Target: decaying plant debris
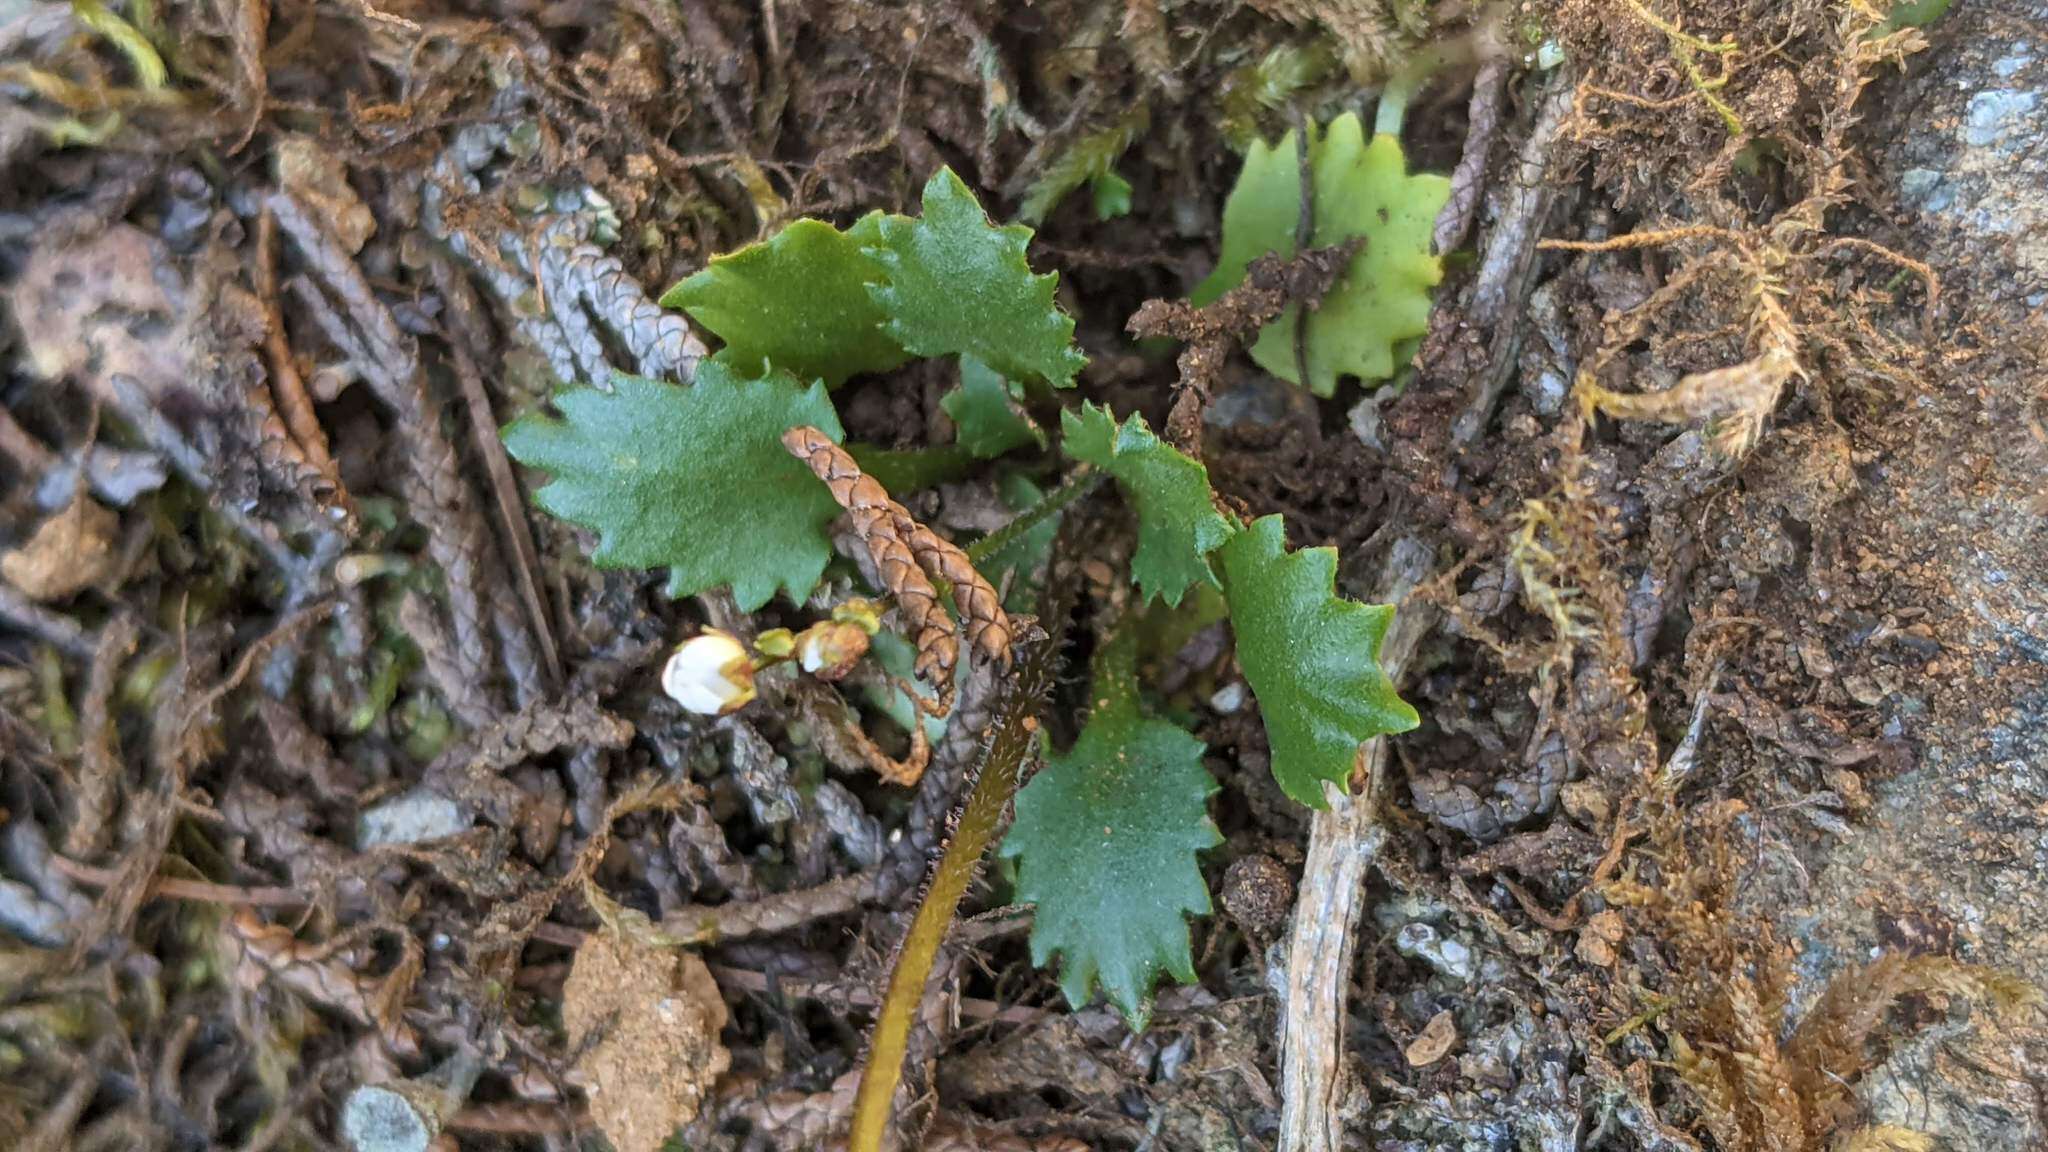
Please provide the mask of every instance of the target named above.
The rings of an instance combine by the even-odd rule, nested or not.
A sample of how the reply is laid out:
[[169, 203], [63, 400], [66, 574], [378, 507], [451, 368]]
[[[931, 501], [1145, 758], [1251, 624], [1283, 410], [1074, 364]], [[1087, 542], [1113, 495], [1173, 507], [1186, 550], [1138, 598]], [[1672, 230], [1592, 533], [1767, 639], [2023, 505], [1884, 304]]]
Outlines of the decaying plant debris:
[[[497, 431], [569, 382], [694, 378], [710, 352], [659, 291], [793, 220], [912, 210], [928, 176], [950, 166], [998, 219], [1027, 218], [1087, 357], [1075, 398], [1138, 414], [1206, 468], [1229, 515], [1285, 514], [1293, 546], [1339, 545], [1341, 592], [1401, 599], [1390, 663], [1423, 725], [1363, 752], [1349, 798], [1315, 814], [1285, 798], [1226, 624], [1194, 607], [1145, 635], [1146, 677], [1204, 743], [1220, 845], [1200, 858], [1219, 913], [1193, 923], [1194, 984], [1161, 988], [1142, 1033], [1104, 1005], [1072, 1009], [1030, 956], [1008, 873], [991, 867], [927, 956], [935, 975], [892, 1045], [907, 1055], [888, 1137], [927, 1150], [1501, 1147], [1812, 1150], [2039, 1146], [2048, 909], [2035, 862], [2048, 808], [2048, 566], [2042, 565], [2042, 268], [2003, 174], [2047, 165], [2048, 45], [2024, 0], [1973, 5], [1575, 0], [1544, 10], [1392, 0], [666, 3], [20, 3], [0, 7], [0, 507], [0, 1147], [102, 1149], [831, 1148], [844, 1139], [889, 971], [1032, 626], [1006, 597], [1060, 581], [1043, 734], [1065, 748], [1090, 708], [1079, 674], [1127, 609], [1131, 517], [1081, 485], [1046, 558], [995, 570], [961, 550], [1016, 515], [992, 467], [901, 483], [811, 428], [787, 439], [845, 509], [840, 551], [872, 587], [834, 575], [807, 605], [664, 596], [660, 574], [594, 570], [578, 531], [538, 515]], [[1401, 134], [1415, 167], [1451, 177], [1431, 326], [1388, 387], [1321, 400], [1261, 373], [1243, 350], [1273, 315], [1322, 300], [1357, 245], [1257, 263], [1244, 286], [1195, 309], [1244, 147], [1411, 91]], [[831, 683], [771, 667], [735, 716], [689, 715], [659, 691], [666, 653], [708, 626], [749, 643], [883, 591], [910, 642], [893, 670], [878, 650]], [[839, 388], [847, 441], [908, 454], [955, 444], [942, 374], [924, 363]], [[1042, 442], [1058, 399], [1006, 398]], [[1986, 199], [1939, 210], [1951, 184]]]

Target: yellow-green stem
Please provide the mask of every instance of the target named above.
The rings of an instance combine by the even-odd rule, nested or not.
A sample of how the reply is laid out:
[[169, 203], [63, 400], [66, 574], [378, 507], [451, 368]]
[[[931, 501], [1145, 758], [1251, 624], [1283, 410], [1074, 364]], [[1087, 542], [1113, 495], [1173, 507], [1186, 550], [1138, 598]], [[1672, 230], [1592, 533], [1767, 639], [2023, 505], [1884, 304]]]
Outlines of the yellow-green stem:
[[873, 1031], [868, 1057], [855, 1098], [848, 1152], [881, 1152], [911, 1033], [931, 970], [959, 905], [1000, 828], [1003, 815], [1038, 744], [1039, 710], [1050, 688], [1057, 663], [1057, 642], [1041, 637], [1021, 657], [983, 753], [977, 776], [924, 898], [901, 945]]

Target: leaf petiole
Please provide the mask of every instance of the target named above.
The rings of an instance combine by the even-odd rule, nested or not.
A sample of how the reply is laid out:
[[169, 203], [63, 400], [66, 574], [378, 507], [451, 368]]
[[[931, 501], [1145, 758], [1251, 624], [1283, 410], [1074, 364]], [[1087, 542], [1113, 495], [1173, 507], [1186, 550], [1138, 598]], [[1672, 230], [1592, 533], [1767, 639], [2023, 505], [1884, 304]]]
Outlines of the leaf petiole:
[[1005, 550], [1069, 506], [1095, 489], [1101, 482], [1103, 473], [1082, 465], [1063, 484], [1034, 505], [1019, 513], [1002, 527], [967, 546], [965, 551], [970, 561], [978, 568]]

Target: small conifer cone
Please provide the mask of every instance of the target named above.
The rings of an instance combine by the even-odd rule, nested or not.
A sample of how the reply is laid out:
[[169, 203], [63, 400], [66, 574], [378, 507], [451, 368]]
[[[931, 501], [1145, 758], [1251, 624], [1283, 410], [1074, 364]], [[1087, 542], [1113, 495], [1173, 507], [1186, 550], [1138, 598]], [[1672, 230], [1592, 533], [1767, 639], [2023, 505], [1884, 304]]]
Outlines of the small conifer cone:
[[953, 588], [955, 604], [964, 620], [969, 641], [981, 657], [1004, 667], [1009, 665], [1012, 630], [996, 590], [974, 567], [963, 551], [925, 526], [906, 516], [898, 526], [921, 566], [933, 577], [947, 581]]
[[781, 438], [787, 449], [814, 472], [848, 513], [855, 533], [868, 548], [880, 577], [913, 632], [918, 654], [914, 670], [930, 683], [949, 683], [958, 659], [958, 644], [952, 623], [916, 555], [899, 532], [898, 523], [913, 522], [906, 511], [890, 499], [885, 489], [862, 471], [849, 455], [813, 426], [797, 426], [786, 431]]

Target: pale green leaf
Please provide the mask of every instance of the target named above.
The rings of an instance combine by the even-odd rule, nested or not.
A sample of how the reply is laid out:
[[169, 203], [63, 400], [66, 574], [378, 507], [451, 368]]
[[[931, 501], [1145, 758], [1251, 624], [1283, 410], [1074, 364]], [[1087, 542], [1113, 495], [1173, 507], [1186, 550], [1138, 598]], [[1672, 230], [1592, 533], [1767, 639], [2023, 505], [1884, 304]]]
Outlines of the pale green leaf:
[[884, 275], [880, 266], [865, 250], [880, 243], [882, 214], [875, 211], [844, 232], [816, 219], [797, 219], [769, 239], [712, 259], [705, 268], [675, 285], [661, 299], [663, 306], [680, 308], [725, 343], [716, 357], [747, 377], [758, 376], [771, 369], [784, 369], [803, 380], [822, 379], [834, 388], [853, 375], [888, 371], [906, 362], [909, 354], [881, 328], [887, 318], [868, 289]]
[[950, 169], [940, 169], [924, 188], [922, 218], [885, 217], [880, 221], [881, 245], [866, 250], [883, 268], [883, 279], [870, 290], [887, 317], [886, 329], [904, 349], [919, 356], [972, 355], [1010, 381], [1038, 377], [1056, 387], [1068, 387], [1085, 360], [1073, 343], [1073, 321], [1054, 304], [1055, 275], [1032, 275], [1025, 256], [1031, 230], [1019, 225], [993, 226], [970, 191]]
[[1063, 412], [1064, 451], [1073, 459], [1095, 465], [1116, 478], [1138, 515], [1138, 541], [1131, 570], [1142, 594], [1176, 606], [1188, 588], [1198, 583], [1217, 583], [1207, 557], [1231, 535], [1231, 525], [1215, 507], [1205, 467], [1159, 439], [1137, 414], [1120, 424], [1110, 411], [1085, 402], [1079, 412]]
[[1400, 699], [1377, 659], [1393, 608], [1347, 601], [1335, 594], [1336, 551], [1328, 547], [1287, 552], [1282, 517], [1272, 514], [1237, 532], [1218, 552], [1236, 643], [1237, 661], [1258, 703], [1271, 748], [1271, 770], [1283, 790], [1296, 801], [1317, 809], [1327, 806], [1321, 782], [1346, 782], [1362, 742], [1379, 735], [1409, 731], [1419, 723], [1414, 709]]
[[1044, 435], [1017, 404], [1007, 381], [972, 355], [960, 356], [960, 387], [942, 397], [939, 404], [956, 425], [956, 445], [980, 459], [993, 459], [1026, 445], [1044, 446]]
[[[915, 675], [916, 650], [911, 641], [888, 629], [882, 629], [871, 638], [870, 654], [875, 664], [888, 673], [888, 677], [856, 677], [852, 685], [860, 697], [908, 733], [912, 723], [922, 724], [928, 739], [935, 744], [944, 736], [950, 718], [930, 716], [928, 709], [915, 704], [908, 693], [914, 692], [927, 703], [936, 699], [938, 690]], [[954, 673], [956, 691], [960, 678], [960, 669], [957, 665]]]
[[[1346, 113], [1318, 134], [1312, 129], [1309, 151], [1315, 196], [1311, 246], [1324, 247], [1362, 236], [1366, 245], [1307, 322], [1305, 353], [1309, 379], [1300, 380], [1294, 340], [1299, 308], [1291, 308], [1261, 330], [1252, 357], [1267, 372], [1324, 396], [1332, 395], [1340, 376], [1354, 376], [1369, 383], [1386, 379], [1395, 372], [1394, 347], [1426, 332], [1433, 288], [1441, 278], [1441, 260], [1430, 252], [1435, 217], [1449, 197], [1449, 181], [1436, 175], [1408, 174], [1399, 139], [1382, 133], [1366, 143], [1357, 115]], [[1289, 131], [1276, 146], [1255, 141], [1224, 210], [1222, 248], [1217, 269], [1190, 297], [1196, 304], [1208, 303], [1243, 281], [1248, 263], [1267, 253], [1293, 254], [1300, 211], [1300, 184], [1295, 134]]]
[[824, 485], [784, 449], [779, 436], [787, 428], [808, 423], [839, 440], [842, 428], [821, 382], [806, 387], [779, 370], [759, 380], [743, 380], [723, 364], [704, 362], [691, 385], [682, 386], [627, 376], [615, 377], [610, 393], [584, 387], [564, 392], [554, 400], [561, 417], [529, 416], [511, 423], [502, 435], [512, 457], [553, 476], [533, 497], [542, 509], [600, 534], [592, 562], [610, 568], [670, 567], [669, 593], [683, 596], [728, 584], [742, 610], [760, 609], [779, 589], [799, 603], [814, 589], [832, 553], [827, 527], [840, 512]]
[[1031, 936], [1032, 960], [1041, 966], [1060, 955], [1062, 991], [1074, 1007], [1085, 1005], [1097, 981], [1135, 1029], [1145, 1026], [1152, 987], [1162, 970], [1183, 983], [1194, 981], [1187, 915], [1207, 915], [1211, 904], [1196, 855], [1223, 839], [1205, 808], [1217, 785], [1202, 763], [1204, 745], [1185, 730], [1140, 711], [1134, 679], [1134, 632], [1128, 630], [1105, 645], [1096, 667], [1093, 711], [1071, 749], [1053, 757], [1017, 796], [1015, 821], [1000, 851], [1018, 862], [1016, 898], [1036, 905]]

